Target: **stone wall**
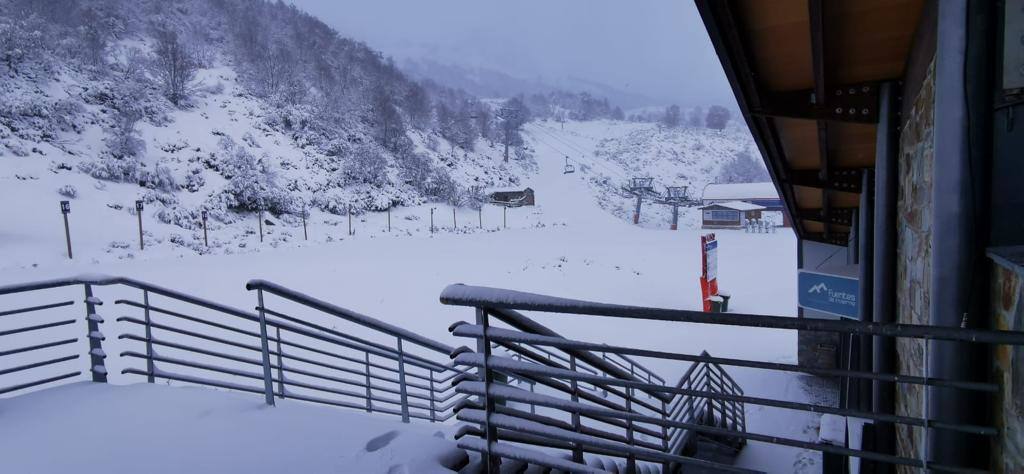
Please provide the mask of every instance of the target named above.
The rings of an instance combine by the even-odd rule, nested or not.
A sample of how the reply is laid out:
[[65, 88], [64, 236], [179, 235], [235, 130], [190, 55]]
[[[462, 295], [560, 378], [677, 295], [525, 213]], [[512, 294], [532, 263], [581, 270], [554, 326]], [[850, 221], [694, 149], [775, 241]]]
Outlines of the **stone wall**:
[[[1002, 387], [993, 406], [993, 417], [1002, 435], [993, 445], [991, 465], [995, 473], [1024, 473], [1024, 347], [997, 346], [994, 352], [992, 380]], [[998, 258], [997, 263], [993, 264], [991, 302], [992, 314], [991, 321], [993, 329], [1024, 331], [1024, 267]], [[1024, 255], [1024, 249], [1017, 248], [1018, 257]]]
[[[932, 192], [934, 153], [934, 68], [935, 64], [933, 59], [916, 97], [903, 99], [914, 101], [910, 111], [904, 118], [900, 138], [897, 249], [897, 318], [900, 323], [927, 324], [929, 319], [932, 241]], [[897, 361], [899, 373], [909, 375], [924, 375], [924, 344], [918, 339], [898, 339], [897, 344]], [[900, 384], [896, 394], [896, 410], [899, 415], [920, 417], [923, 413], [923, 393], [919, 385]], [[921, 455], [922, 429], [905, 425], [897, 425], [897, 451], [899, 455], [918, 459]]]

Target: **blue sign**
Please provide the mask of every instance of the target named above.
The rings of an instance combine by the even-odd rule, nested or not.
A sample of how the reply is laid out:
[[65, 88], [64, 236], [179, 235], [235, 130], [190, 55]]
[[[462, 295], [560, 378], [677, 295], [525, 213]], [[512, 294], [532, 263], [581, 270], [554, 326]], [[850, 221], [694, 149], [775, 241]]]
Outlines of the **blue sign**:
[[823, 312], [849, 318], [858, 318], [858, 308], [859, 282], [856, 278], [805, 271], [799, 271], [798, 278], [799, 306], [805, 309]]

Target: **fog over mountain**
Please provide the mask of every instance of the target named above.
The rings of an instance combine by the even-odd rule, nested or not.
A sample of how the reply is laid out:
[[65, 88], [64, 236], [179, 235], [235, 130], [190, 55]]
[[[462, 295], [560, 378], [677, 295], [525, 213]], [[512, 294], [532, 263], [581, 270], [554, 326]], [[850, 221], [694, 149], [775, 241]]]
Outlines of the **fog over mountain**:
[[514, 2], [467, 0], [291, 0], [295, 5], [321, 18], [345, 34], [361, 40], [395, 58], [400, 65], [424, 60], [443, 65], [451, 65], [488, 75], [498, 72], [527, 81], [571, 89], [587, 89], [595, 83], [611, 90], [603, 95], [650, 99], [661, 104], [645, 104], [631, 99], [623, 107], [677, 103], [684, 106], [717, 103], [732, 107], [735, 102], [693, 2], [676, 0], [521, 0]]

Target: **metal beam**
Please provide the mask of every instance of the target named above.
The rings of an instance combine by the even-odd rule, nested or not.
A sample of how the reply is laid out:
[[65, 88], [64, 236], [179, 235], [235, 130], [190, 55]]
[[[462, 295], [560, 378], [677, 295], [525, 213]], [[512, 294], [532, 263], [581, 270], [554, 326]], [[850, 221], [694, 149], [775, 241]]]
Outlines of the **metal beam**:
[[857, 84], [837, 85], [824, 92], [827, 96], [818, 101], [818, 88], [792, 91], [765, 93], [762, 99], [763, 106], [751, 112], [760, 117], [802, 119], [835, 122], [845, 122], [873, 124], [878, 122], [878, 84], [874, 82]]
[[[808, 5], [809, 9], [812, 63], [814, 79], [814, 103], [820, 107], [828, 107], [827, 97], [829, 92], [827, 73], [824, 28], [825, 17], [824, 4], [822, 0], [809, 0]], [[817, 120], [817, 138], [819, 154], [819, 176], [821, 181], [827, 181], [830, 173], [828, 150], [828, 121]], [[822, 204], [826, 222], [824, 226], [824, 235], [828, 240], [830, 232], [830, 226], [827, 222], [829, 219], [831, 206], [827, 187], [822, 187]]]
[[805, 208], [799, 210], [798, 216], [800, 220], [819, 222], [847, 226], [853, 225], [853, 215], [858, 209], [843, 207], [841, 208], [832, 208], [827, 221], [826, 220], [824, 209]]
[[[860, 193], [862, 188], [861, 178], [862, 170], [858, 169], [830, 169], [827, 175], [823, 175], [818, 170], [791, 170], [789, 182], [791, 185], [807, 187], [819, 189], [855, 193]], [[822, 206], [827, 211], [830, 206]]]

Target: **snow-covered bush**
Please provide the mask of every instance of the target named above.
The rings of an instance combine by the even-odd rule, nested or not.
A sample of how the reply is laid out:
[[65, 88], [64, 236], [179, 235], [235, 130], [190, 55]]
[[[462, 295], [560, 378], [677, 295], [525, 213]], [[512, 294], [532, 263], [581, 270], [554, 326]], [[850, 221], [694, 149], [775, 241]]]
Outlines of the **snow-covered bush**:
[[140, 167], [137, 161], [133, 159], [120, 159], [104, 153], [99, 159], [79, 163], [78, 168], [82, 171], [97, 179], [119, 182], [134, 182], [138, 179]]
[[274, 213], [286, 213], [291, 211], [291, 199], [286, 190], [279, 185], [277, 171], [273, 168], [269, 156], [264, 155], [257, 157], [243, 147], [235, 147], [233, 153], [228, 154], [222, 163], [221, 172], [230, 180], [222, 193], [231, 198], [226, 203], [229, 208], [249, 211], [264, 210]]
[[206, 183], [202, 168], [198, 167], [193, 167], [188, 170], [185, 180], [184, 188], [190, 192], [198, 192]]
[[57, 191], [59, 195], [73, 199], [78, 197], [78, 193], [77, 189], [72, 185], [68, 184], [60, 187]]
[[343, 167], [340, 171], [342, 183], [347, 185], [358, 184], [365, 184], [377, 187], [385, 185], [387, 181], [387, 159], [385, 154], [375, 146], [365, 145], [356, 149], [346, 160]]
[[168, 192], [176, 190], [178, 186], [170, 168], [166, 166], [158, 164], [153, 171], [143, 169], [138, 178], [140, 186], [152, 189]]

